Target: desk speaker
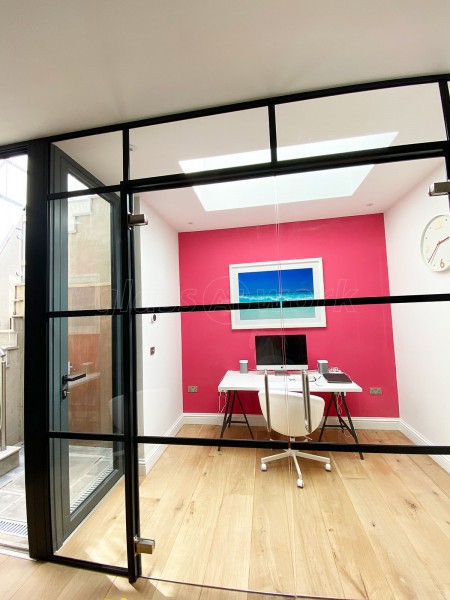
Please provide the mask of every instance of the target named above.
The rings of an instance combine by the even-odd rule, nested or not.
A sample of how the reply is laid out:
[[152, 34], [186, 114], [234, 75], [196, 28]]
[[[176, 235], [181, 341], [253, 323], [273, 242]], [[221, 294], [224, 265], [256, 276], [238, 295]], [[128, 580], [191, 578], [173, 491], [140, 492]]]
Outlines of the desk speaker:
[[240, 373], [244, 373], [242, 374], [248, 373], [248, 360], [241, 360], [239, 361], [240, 365]]
[[318, 360], [318, 364], [317, 366], [319, 373], [323, 374], [328, 372], [328, 361], [326, 360]]

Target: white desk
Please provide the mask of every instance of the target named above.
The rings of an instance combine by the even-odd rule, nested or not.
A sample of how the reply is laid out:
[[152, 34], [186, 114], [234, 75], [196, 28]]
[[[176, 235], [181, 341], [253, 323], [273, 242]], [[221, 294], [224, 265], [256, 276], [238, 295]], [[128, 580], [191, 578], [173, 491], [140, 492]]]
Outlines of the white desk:
[[[226, 393], [226, 400], [223, 423], [220, 437], [223, 438], [225, 429], [233, 423], [246, 423], [252, 438], [254, 437], [238, 392], [243, 391], [254, 391], [259, 392], [265, 388], [264, 373], [260, 371], [253, 371], [243, 374], [238, 371], [228, 371], [218, 385], [218, 392]], [[319, 438], [321, 440], [325, 427], [335, 427], [346, 428], [352, 436], [356, 443], [359, 443], [351, 418], [345, 398], [346, 392], [362, 392], [362, 388], [354, 382], [341, 384], [327, 382], [319, 373], [311, 373], [309, 379], [309, 385], [310, 393], [331, 393], [327, 407], [324, 420]], [[293, 375], [269, 375], [269, 385], [272, 390], [302, 391], [302, 378], [300, 373]], [[326, 425], [332, 404], [334, 405], [339, 423], [338, 425]], [[240, 405], [244, 421], [233, 421], [234, 406], [236, 399]], [[348, 423], [343, 419], [338, 408], [338, 400], [342, 401]], [[363, 459], [362, 452], [360, 458]]]

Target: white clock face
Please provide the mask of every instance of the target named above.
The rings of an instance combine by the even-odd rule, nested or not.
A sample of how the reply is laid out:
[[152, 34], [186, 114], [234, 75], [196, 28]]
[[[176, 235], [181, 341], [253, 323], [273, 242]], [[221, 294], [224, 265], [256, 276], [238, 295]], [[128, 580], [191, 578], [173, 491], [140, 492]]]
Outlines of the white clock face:
[[431, 270], [438, 272], [442, 272], [450, 269], [450, 215], [440, 215], [432, 219], [425, 228], [422, 237], [421, 249], [424, 262]]

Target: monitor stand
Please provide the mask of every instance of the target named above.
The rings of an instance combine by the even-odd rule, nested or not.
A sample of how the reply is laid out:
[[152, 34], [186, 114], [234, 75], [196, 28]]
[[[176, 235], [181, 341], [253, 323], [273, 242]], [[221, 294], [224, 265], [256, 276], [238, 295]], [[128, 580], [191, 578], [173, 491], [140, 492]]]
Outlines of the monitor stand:
[[280, 376], [284, 376], [289, 374], [287, 370], [276, 370], [274, 373], [275, 375]]

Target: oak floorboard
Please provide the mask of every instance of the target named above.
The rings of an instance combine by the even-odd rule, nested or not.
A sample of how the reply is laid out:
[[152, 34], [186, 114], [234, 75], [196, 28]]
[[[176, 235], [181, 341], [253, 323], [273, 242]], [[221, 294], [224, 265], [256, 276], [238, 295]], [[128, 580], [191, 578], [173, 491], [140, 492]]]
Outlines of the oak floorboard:
[[253, 505], [255, 470], [255, 449], [227, 448], [231, 463], [226, 482], [208, 562], [208, 566], [203, 583], [207, 585], [223, 586], [247, 590], [249, 577], [251, 542], [251, 525], [253, 513]]
[[[363, 467], [359, 453], [352, 451], [347, 452], [331, 452], [332, 468], [337, 469], [341, 477], [358, 478], [366, 478], [367, 476], [366, 472]], [[343, 444], [355, 442], [348, 432], [342, 432], [340, 429], [334, 428], [332, 429], [326, 429], [323, 436], [322, 441]]]
[[450, 478], [448, 473], [428, 455], [411, 455], [411, 458], [418, 467], [427, 474], [450, 500]]
[[416, 549], [407, 536], [396, 518], [371, 479], [344, 479], [343, 484], [348, 492], [366, 534], [366, 538], [370, 541], [378, 562], [382, 567], [383, 571], [396, 598], [418, 599], [427, 598], [440, 599], [444, 597], [417, 553]]
[[[426, 469], [424, 470], [417, 468], [417, 464], [412, 460], [412, 455], [398, 454], [383, 454], [382, 456], [391, 469], [403, 483], [407, 490], [411, 492], [420, 503], [423, 508], [439, 527], [442, 532], [450, 539], [450, 499], [434, 481], [428, 474]], [[363, 433], [364, 440], [368, 443], [389, 443], [390, 432], [376, 431], [368, 431]]]
[[[353, 501], [337, 469], [333, 467], [330, 473], [325, 472], [312, 479], [321, 513], [327, 529], [330, 544], [335, 558], [336, 566], [344, 592], [344, 597], [356, 599], [386, 600], [395, 598], [381, 564], [364, 529]], [[356, 482], [365, 482], [360, 478], [348, 478], [347, 481]]]
[[41, 564], [33, 561], [22, 559], [18, 559], [8, 556], [0, 563], [0, 597], [3, 600], [9, 600], [26, 582], [41, 566]]
[[21, 600], [28, 598], [35, 600], [46, 600], [53, 597], [63, 589], [75, 575], [77, 571], [60, 565], [49, 563], [41, 563], [37, 562], [36, 564], [38, 567], [16, 592], [11, 596], [11, 600]]
[[332, 547], [330, 543], [328, 530], [322, 514], [320, 504], [313, 481], [318, 478], [323, 478], [324, 487], [332, 482], [329, 478], [330, 473], [325, 470], [323, 463], [315, 462], [304, 459], [299, 459], [300, 466], [304, 482], [304, 488], [300, 490], [296, 485], [297, 476], [295, 468], [292, 464], [285, 480], [287, 502], [291, 505], [292, 519], [291, 531], [295, 582], [295, 591], [299, 594], [308, 594], [316, 596], [344, 597], [344, 591]]
[[[161, 577], [175, 541], [190, 505], [191, 500], [208, 458], [208, 448], [192, 446], [187, 449], [185, 458], [179, 466], [176, 472], [172, 474], [171, 484], [166, 489], [156, 507], [152, 510], [149, 519], [143, 509], [141, 516], [141, 536], [156, 539], [156, 551], [151, 555], [143, 555], [142, 562], [143, 574], [147, 576]], [[152, 472], [148, 477], [152, 478]]]
[[[295, 582], [293, 556], [291, 544], [292, 532], [291, 533], [292, 513], [284, 495], [285, 487], [285, 473], [286, 467], [280, 463], [269, 464], [266, 472], [262, 472], [260, 468], [260, 461], [263, 456], [270, 455], [271, 451], [257, 449], [255, 458], [256, 462], [254, 490], [250, 569], [248, 587], [254, 590], [284, 593], [295, 593]], [[295, 486], [295, 479], [291, 482]]]
[[100, 502], [92, 512], [71, 535], [58, 552], [62, 556], [122, 567], [127, 566], [126, 549], [125, 506], [124, 483], [123, 477]]
[[[209, 556], [222, 503], [225, 488], [231, 463], [230, 457], [219, 454], [213, 457], [208, 456], [201, 476], [191, 498], [190, 504], [173, 544], [172, 548], [162, 572], [162, 577], [166, 579], [190, 582], [198, 584], [203, 583], [209, 560]], [[194, 587], [192, 591], [193, 597], [197, 597], [199, 593]]]

